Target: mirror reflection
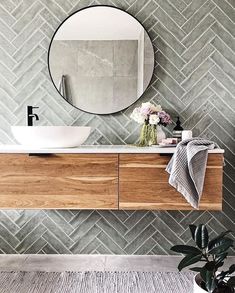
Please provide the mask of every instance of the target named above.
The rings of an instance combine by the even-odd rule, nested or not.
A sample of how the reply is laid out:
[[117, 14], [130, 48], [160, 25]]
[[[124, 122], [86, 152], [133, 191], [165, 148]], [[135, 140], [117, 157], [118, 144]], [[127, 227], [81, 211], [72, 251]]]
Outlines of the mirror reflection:
[[133, 17], [127, 13], [117, 8], [105, 6], [96, 6], [84, 9], [77, 12], [65, 20], [57, 30], [51, 42], [49, 53], [49, 68], [52, 80], [56, 88], [65, 99], [74, 106], [84, 111], [99, 114], [105, 114], [117, 112], [128, 107], [136, 101], [143, 93], [146, 89], [152, 77], [154, 65], [154, 56], [153, 47], [150, 38], [141, 24]]

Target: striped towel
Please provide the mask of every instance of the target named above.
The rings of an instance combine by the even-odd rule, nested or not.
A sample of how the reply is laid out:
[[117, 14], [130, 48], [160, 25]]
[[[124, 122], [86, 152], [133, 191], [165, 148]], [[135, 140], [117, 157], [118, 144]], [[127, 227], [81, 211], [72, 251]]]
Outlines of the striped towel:
[[201, 138], [197, 137], [180, 142], [177, 146], [175, 152], [167, 166], [166, 171], [170, 174], [169, 179], [169, 184], [176, 188], [178, 192], [180, 192], [191, 205], [191, 207], [198, 208], [203, 189], [205, 175], [208, 155], [208, 150], [218, 148], [217, 144], [211, 141]]

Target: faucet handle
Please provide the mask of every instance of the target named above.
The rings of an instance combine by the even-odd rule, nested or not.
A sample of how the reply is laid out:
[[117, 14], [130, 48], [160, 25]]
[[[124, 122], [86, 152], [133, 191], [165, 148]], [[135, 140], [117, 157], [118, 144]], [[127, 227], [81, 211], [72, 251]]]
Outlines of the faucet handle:
[[38, 115], [33, 113], [33, 109], [36, 109], [40, 107], [27, 106], [27, 122], [28, 126], [33, 126], [33, 118], [35, 118], [36, 120], [40, 120], [39, 119]]
[[40, 107], [31, 106], [27, 106], [27, 110], [29, 114], [30, 111], [32, 114], [32, 110]]

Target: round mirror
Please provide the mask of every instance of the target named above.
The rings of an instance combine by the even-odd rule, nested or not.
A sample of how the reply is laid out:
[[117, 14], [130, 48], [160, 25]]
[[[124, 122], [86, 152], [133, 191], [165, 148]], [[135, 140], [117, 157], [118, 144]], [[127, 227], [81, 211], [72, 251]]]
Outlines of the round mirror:
[[117, 112], [126, 108], [132, 104], [143, 94], [150, 82], [153, 73], [154, 63], [154, 53], [151, 41], [143, 26], [131, 15], [117, 8], [108, 6], [93, 6], [81, 10], [68, 17], [59, 27], [56, 31], [51, 42], [48, 55], [48, 62], [50, 75], [55, 87], [63, 97], [72, 105], [84, 111], [99, 114], [107, 114]]

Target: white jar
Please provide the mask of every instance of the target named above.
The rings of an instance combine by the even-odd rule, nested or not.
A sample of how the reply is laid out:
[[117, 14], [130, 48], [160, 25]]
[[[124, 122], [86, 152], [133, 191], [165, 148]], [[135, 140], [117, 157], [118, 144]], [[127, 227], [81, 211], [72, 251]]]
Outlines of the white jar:
[[183, 130], [182, 133], [182, 141], [185, 140], [193, 138], [192, 137], [192, 131], [190, 130]]

